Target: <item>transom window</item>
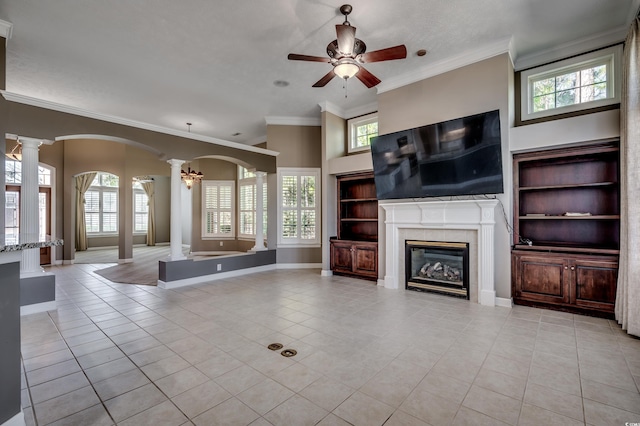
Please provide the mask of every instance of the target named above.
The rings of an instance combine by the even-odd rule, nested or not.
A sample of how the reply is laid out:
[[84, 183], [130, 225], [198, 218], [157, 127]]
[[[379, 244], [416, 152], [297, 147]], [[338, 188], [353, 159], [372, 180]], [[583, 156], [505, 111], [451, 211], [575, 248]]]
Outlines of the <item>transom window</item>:
[[320, 245], [320, 234], [318, 226], [320, 218], [319, 202], [320, 192], [320, 169], [301, 169], [279, 168], [278, 173], [278, 191], [279, 205], [278, 242], [279, 246], [294, 245]]
[[202, 181], [202, 238], [235, 238], [234, 222], [235, 208], [235, 181]]
[[377, 113], [374, 113], [348, 120], [348, 133], [349, 131], [348, 141], [349, 153], [367, 150], [370, 148], [372, 138], [378, 136], [378, 118]]
[[610, 48], [522, 72], [521, 76], [522, 94], [521, 113], [523, 121], [530, 119], [586, 109], [607, 105], [619, 102], [620, 85], [618, 59], [620, 52], [620, 46]]
[[[22, 163], [19, 161], [7, 159], [5, 162], [5, 184], [22, 184]], [[38, 186], [51, 186], [51, 170], [42, 166], [38, 166]]]
[[98, 171], [90, 187], [85, 193], [85, 217], [87, 234], [114, 234], [118, 232], [118, 200], [119, 180], [118, 176]]

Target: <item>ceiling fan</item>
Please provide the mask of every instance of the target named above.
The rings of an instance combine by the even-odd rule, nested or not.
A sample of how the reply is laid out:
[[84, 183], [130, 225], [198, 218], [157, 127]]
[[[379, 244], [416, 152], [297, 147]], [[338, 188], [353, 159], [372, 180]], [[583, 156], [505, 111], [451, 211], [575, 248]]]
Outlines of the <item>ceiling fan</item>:
[[329, 43], [327, 47], [328, 58], [324, 57], [295, 54], [288, 54], [288, 60], [294, 60], [332, 63], [333, 69], [313, 85], [313, 87], [323, 87], [337, 75], [346, 80], [355, 76], [370, 89], [382, 81], [365, 69], [361, 64], [406, 58], [407, 52], [405, 44], [366, 53], [366, 44], [361, 40], [355, 37], [356, 28], [352, 26], [347, 19], [352, 10], [352, 6], [347, 4], [340, 7], [340, 11], [345, 17], [344, 23], [336, 25], [337, 39]]

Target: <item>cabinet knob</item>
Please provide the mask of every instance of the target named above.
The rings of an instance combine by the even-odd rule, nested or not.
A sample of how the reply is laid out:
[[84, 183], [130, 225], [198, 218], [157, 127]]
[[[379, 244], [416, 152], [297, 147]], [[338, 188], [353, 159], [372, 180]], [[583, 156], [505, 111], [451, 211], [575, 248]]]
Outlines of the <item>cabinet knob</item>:
[[571, 269], [573, 272], [575, 270], [575, 266], [572, 266]]
[[568, 270], [568, 267], [566, 266], [563, 268], [566, 270]]

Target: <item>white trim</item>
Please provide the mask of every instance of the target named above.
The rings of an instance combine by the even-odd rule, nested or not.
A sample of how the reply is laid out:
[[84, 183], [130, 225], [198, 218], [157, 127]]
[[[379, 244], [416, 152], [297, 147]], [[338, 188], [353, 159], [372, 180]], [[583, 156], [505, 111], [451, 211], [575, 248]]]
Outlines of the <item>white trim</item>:
[[358, 147], [354, 146], [356, 139], [356, 131], [358, 127], [374, 123], [378, 123], [378, 112], [372, 112], [372, 113], [347, 120], [347, 138], [348, 142], [347, 146], [347, 150], [349, 154], [358, 153], [371, 150], [371, 145], [362, 146]]
[[[621, 67], [622, 45], [617, 45], [611, 47], [527, 70], [522, 72], [520, 81], [521, 113], [521, 120], [525, 121], [543, 117], [549, 117], [569, 112], [580, 111], [613, 104], [619, 103], [621, 98], [622, 66]], [[589, 68], [598, 65], [607, 65], [607, 97], [603, 99], [533, 112], [533, 105], [532, 86], [533, 82], [576, 71]]]
[[325, 101], [318, 104], [320, 106], [321, 112], [328, 112], [341, 118], [347, 119], [346, 112], [346, 111], [340, 107], [328, 101]]
[[122, 125], [180, 137], [228, 147], [240, 150], [273, 156], [277, 156], [279, 152], [273, 151], [239, 143], [211, 137], [196, 134], [185, 131], [177, 130], [137, 121], [124, 118], [94, 112], [75, 107], [70, 106], [9, 92], [4, 90], [0, 90], [0, 94], [8, 101], [76, 115]]
[[294, 269], [318, 269], [322, 268], [322, 263], [278, 263], [277, 265], [277, 269], [283, 269], [287, 270]]
[[321, 276], [324, 277], [329, 277], [333, 276], [333, 271], [329, 270], [323, 270], [325, 269], [321, 270]]
[[[201, 240], [235, 240], [236, 236], [236, 207], [237, 199], [236, 180], [202, 180], [201, 185]], [[225, 187], [230, 187], [230, 198], [231, 196], [230, 204], [231, 228], [229, 233], [214, 233], [208, 234], [206, 231], [207, 213], [206, 200], [206, 187], [214, 187], [214, 186], [218, 188], [218, 207], [220, 204], [220, 188]], [[221, 212], [228, 211], [219, 207], [214, 211]]]
[[57, 303], [54, 299], [54, 301], [45, 302], [32, 304], [23, 306], [20, 307], [20, 315], [23, 316], [50, 311], [57, 310]]
[[378, 106], [377, 102], [373, 102], [355, 107], [350, 109], [346, 110], [328, 101], [325, 101], [318, 104], [322, 112], [328, 112], [341, 118], [346, 119], [363, 115], [378, 111]]
[[20, 412], [8, 420], [4, 422], [1, 426], [24, 426], [26, 425], [23, 411], [21, 410]]
[[205, 275], [184, 279], [166, 282], [160, 280], [156, 281], [159, 288], [168, 289], [173, 289], [217, 280], [241, 276], [254, 273], [270, 271], [276, 269], [276, 264], [271, 264], [250, 268], [242, 269], [214, 274]]
[[[276, 240], [276, 248], [308, 248], [312, 247], [316, 248], [321, 247], [321, 223], [322, 205], [321, 207], [322, 193], [321, 182], [322, 176], [320, 168], [280, 167], [277, 170], [277, 233]], [[312, 240], [303, 239], [298, 236], [292, 239], [282, 239], [283, 223], [282, 219], [284, 209], [282, 199], [282, 180], [284, 175], [291, 176], [295, 176], [298, 178], [305, 176], [313, 176], [315, 179], [315, 205], [314, 209], [316, 214], [315, 224], [316, 228], [315, 238]], [[291, 208], [287, 208], [287, 210], [296, 211], [299, 217], [301, 210], [311, 210], [309, 209], [304, 209], [298, 204], [295, 209]], [[298, 191], [298, 202], [300, 198], [300, 191]]]
[[397, 77], [388, 78], [377, 86], [377, 90], [378, 94], [386, 92], [456, 69], [487, 59], [506, 53], [508, 53], [512, 62], [514, 57], [513, 48], [513, 37], [509, 36], [489, 44], [453, 56], [436, 62], [423, 68], [402, 75]]
[[265, 119], [267, 125], [281, 125], [304, 126], [321, 126], [321, 122], [320, 118], [306, 117], [298, 117], [276, 116], [266, 116]]
[[12, 36], [12, 34], [13, 24], [7, 21], [1, 20], [0, 21], [0, 37], [4, 38], [8, 41]]
[[513, 299], [511, 298], [506, 298], [496, 297], [495, 300], [495, 306], [501, 307], [512, 308], [513, 308]]

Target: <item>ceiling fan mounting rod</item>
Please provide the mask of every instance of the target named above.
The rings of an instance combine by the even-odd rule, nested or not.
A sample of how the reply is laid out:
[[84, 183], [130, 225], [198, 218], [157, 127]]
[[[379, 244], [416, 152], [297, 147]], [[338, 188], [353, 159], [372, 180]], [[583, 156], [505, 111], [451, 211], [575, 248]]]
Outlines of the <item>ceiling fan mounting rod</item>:
[[347, 20], [348, 16], [352, 11], [352, 6], [348, 4], [344, 4], [346, 5], [342, 5], [339, 10], [345, 17], [345, 21], [344, 21], [343, 25], [350, 25], [350, 22]]

